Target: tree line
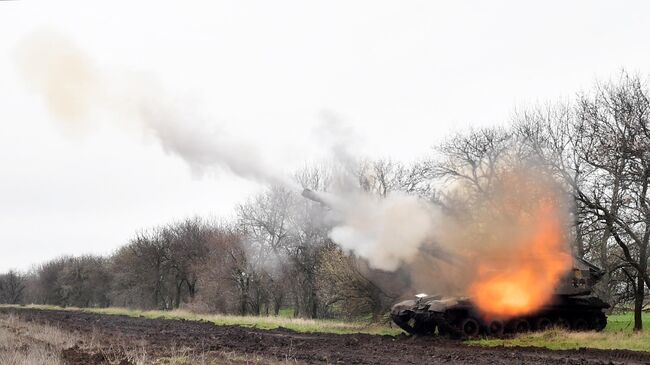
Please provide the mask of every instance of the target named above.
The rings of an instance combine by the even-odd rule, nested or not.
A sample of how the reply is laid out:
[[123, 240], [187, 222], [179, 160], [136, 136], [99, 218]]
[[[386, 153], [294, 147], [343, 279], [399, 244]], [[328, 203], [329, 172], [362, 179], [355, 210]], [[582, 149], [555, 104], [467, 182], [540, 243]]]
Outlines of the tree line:
[[[43, 263], [26, 273], [11, 271], [0, 276], [0, 303], [35, 303], [85, 307], [117, 306], [164, 309], [185, 307], [200, 311], [244, 314], [278, 314], [281, 309], [290, 308], [296, 316], [313, 318], [381, 316], [409, 285], [409, 277], [403, 273], [387, 273], [370, 268], [364, 260], [344, 252], [328, 238], [328, 225], [323, 207], [301, 197], [300, 193], [280, 186], [271, 186], [238, 206], [235, 219], [227, 222], [214, 222], [199, 218], [193, 218], [138, 232], [131, 240], [108, 257], [91, 256], [63, 257]], [[462, 185], [470, 196], [489, 195], [503, 170], [518, 164], [528, 164], [546, 172], [562, 185], [572, 205], [572, 246], [575, 254], [593, 262], [605, 270], [606, 274], [596, 293], [613, 306], [633, 306], [635, 313], [635, 329], [642, 328], [641, 313], [647, 301], [650, 285], [648, 267], [650, 236], [650, 92], [640, 77], [623, 73], [617, 80], [599, 84], [568, 102], [535, 107], [517, 112], [506, 126], [473, 130], [453, 135], [435, 147], [429, 157], [410, 164], [383, 160], [361, 162], [352, 172], [360, 188], [381, 198], [397, 191], [420, 196], [450, 213], [470, 207], [467, 196], [460, 197], [447, 189], [451, 185]], [[299, 185], [315, 190], [328, 191], [338, 168], [325, 165], [305, 168], [293, 176]]]

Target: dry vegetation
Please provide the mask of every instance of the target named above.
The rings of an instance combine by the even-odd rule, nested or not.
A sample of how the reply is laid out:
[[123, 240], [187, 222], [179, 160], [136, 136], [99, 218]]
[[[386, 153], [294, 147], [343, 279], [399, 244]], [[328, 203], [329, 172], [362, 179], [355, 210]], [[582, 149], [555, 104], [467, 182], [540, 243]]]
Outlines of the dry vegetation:
[[52, 364], [63, 364], [61, 357], [61, 351], [66, 348], [73, 346], [79, 339], [73, 335], [59, 330], [53, 327], [23, 322], [18, 317], [11, 315], [0, 316], [0, 363], [5, 365]]
[[193, 349], [181, 347], [169, 349], [169, 353], [163, 356], [150, 352], [145, 342], [131, 345], [102, 341], [100, 335], [94, 332], [91, 336], [87, 336], [62, 330], [56, 327], [52, 326], [23, 321], [17, 316], [0, 314], [0, 365], [24, 365], [45, 364], [49, 365], [78, 364], [118, 364], [122, 365], [175, 364], [220, 364], [233, 365], [250, 364], [269, 365], [296, 364], [289, 356], [283, 361], [269, 360], [257, 355], [247, 354], [241, 354], [229, 351], [209, 352], [200, 352]]

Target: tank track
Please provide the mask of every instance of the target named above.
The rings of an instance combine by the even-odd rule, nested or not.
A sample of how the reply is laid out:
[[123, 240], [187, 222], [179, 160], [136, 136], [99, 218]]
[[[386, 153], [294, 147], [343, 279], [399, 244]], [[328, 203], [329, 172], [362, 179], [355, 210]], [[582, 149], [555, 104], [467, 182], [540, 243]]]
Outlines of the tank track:
[[459, 301], [451, 307], [442, 309], [436, 306], [436, 301], [414, 300], [400, 303], [393, 308], [391, 315], [393, 322], [408, 333], [415, 335], [441, 335], [456, 338], [473, 338], [481, 336], [492, 337], [500, 337], [504, 335], [534, 331], [542, 331], [553, 327], [557, 327], [575, 331], [602, 331], [607, 324], [607, 318], [602, 310], [610, 306], [595, 297], [556, 297], [553, 305], [548, 305], [537, 312], [529, 315], [506, 318], [488, 318], [481, 315], [470, 300]]

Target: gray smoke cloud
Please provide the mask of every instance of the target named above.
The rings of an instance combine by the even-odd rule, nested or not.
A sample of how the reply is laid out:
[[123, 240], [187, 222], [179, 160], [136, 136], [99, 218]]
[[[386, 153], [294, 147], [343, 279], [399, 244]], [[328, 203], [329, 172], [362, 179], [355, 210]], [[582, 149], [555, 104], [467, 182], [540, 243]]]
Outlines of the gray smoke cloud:
[[393, 193], [384, 198], [375, 197], [368, 193], [358, 192], [345, 195], [345, 203], [332, 205], [333, 212], [340, 218], [340, 223], [335, 225], [330, 232], [330, 238], [344, 249], [353, 252], [359, 256], [367, 259], [370, 267], [387, 271], [397, 270], [404, 263], [410, 263], [425, 243], [430, 241], [434, 232], [434, 225], [436, 213], [432, 207], [417, 197], [399, 193]]
[[[269, 164], [259, 150], [246, 141], [236, 138], [191, 110], [181, 108], [177, 102], [164, 93], [159, 85], [138, 75], [126, 75], [120, 78], [110, 77], [98, 70], [92, 59], [69, 39], [50, 31], [43, 31], [26, 38], [18, 49], [18, 64], [30, 86], [43, 97], [49, 109], [66, 130], [83, 132], [91, 127], [94, 114], [99, 111], [114, 123], [123, 123], [127, 129], [136, 129], [153, 136], [167, 153], [181, 157], [191, 168], [194, 174], [201, 175], [216, 168], [225, 169], [243, 178], [271, 185], [282, 185], [298, 191], [298, 186], [276, 167]], [[428, 239], [432, 230], [433, 210], [415, 197], [402, 194], [393, 194], [381, 199], [360, 190], [355, 184], [354, 172], [358, 166], [357, 153], [353, 147], [360, 138], [333, 113], [323, 112], [321, 125], [314, 130], [315, 136], [324, 142], [341, 169], [337, 175], [337, 199], [332, 199], [331, 219], [336, 222], [329, 236], [343, 248], [368, 260], [371, 267], [386, 270], [393, 270], [416, 254], [421, 244]]]
[[[322, 125], [314, 131], [340, 166], [329, 194], [316, 193], [329, 207], [330, 238], [345, 250], [366, 259], [369, 267], [391, 272], [406, 266], [410, 273], [413, 287], [448, 293], [463, 291], [473, 294], [482, 310], [488, 313], [524, 313], [532, 308], [491, 308], [492, 303], [509, 303], [497, 288], [507, 287], [519, 297], [525, 296], [536, 305], [542, 305], [548, 299], [559, 279], [570, 266], [568, 238], [562, 223], [567, 221], [560, 191], [548, 177], [527, 168], [497, 176], [496, 190], [487, 199], [457, 204], [455, 217], [444, 215], [429, 203], [415, 196], [394, 192], [381, 197], [361, 189], [356, 134], [331, 113], [324, 113]], [[247, 141], [228, 134], [225, 130], [166, 95], [155, 82], [128, 74], [121, 81], [98, 71], [92, 59], [68, 39], [51, 32], [40, 32], [26, 39], [18, 49], [18, 64], [30, 86], [42, 96], [49, 109], [68, 131], [87, 131], [98, 116], [154, 137], [166, 152], [182, 158], [197, 175], [225, 169], [243, 178], [271, 185], [281, 185], [297, 192], [298, 186], [281, 169], [266, 162], [263, 154]], [[471, 197], [460, 186], [455, 193], [461, 197]]]
[[[353, 174], [358, 164], [349, 133], [335, 123], [326, 133], [335, 142], [334, 157], [342, 160], [341, 164], [354, 167], [343, 171], [347, 176], [337, 179], [338, 186], [334, 186], [335, 195], [317, 194], [330, 208], [333, 225], [329, 237], [344, 249], [366, 259], [370, 268], [408, 273], [410, 289], [417, 292], [471, 295], [483, 312], [506, 316], [533, 311], [548, 301], [561, 277], [571, 268], [570, 237], [568, 228], [570, 205], [566, 201], [562, 188], [542, 165], [525, 159], [510, 151], [504, 152], [502, 160], [494, 161], [499, 166], [492, 178], [492, 183], [479, 193], [474, 185], [461, 180], [447, 186], [444, 212], [417, 196], [394, 192], [382, 198], [358, 188], [361, 176]], [[510, 302], [511, 297], [526, 298], [519, 303]]]
[[92, 127], [93, 114], [99, 110], [114, 123], [132, 123], [124, 126], [131, 130], [135, 124], [142, 133], [155, 136], [166, 153], [180, 157], [190, 166], [194, 174], [201, 175], [216, 169], [225, 169], [243, 178], [267, 184], [277, 184], [297, 188], [296, 184], [278, 169], [274, 169], [254, 145], [229, 135], [221, 128], [200, 115], [189, 110], [181, 110], [179, 102], [166, 95], [160, 86], [150, 80], [134, 75], [123, 77], [111, 77], [99, 71], [91, 58], [70, 40], [54, 32], [41, 31], [24, 40], [17, 50], [18, 65], [30, 87], [43, 96], [49, 110], [60, 121], [63, 128], [74, 133], [83, 132]]
[[334, 172], [332, 194], [316, 193], [318, 197], [330, 207], [329, 218], [333, 226], [328, 236], [343, 249], [367, 260], [370, 268], [388, 271], [395, 271], [403, 264], [412, 262], [424, 246], [431, 243], [434, 235], [436, 222], [440, 222], [438, 209], [419, 197], [399, 192], [391, 192], [384, 198], [360, 188], [361, 161], [357, 158], [363, 154], [354, 147], [360, 145], [360, 137], [335, 114], [328, 112], [322, 114], [322, 123], [316, 130], [322, 142], [340, 168]]

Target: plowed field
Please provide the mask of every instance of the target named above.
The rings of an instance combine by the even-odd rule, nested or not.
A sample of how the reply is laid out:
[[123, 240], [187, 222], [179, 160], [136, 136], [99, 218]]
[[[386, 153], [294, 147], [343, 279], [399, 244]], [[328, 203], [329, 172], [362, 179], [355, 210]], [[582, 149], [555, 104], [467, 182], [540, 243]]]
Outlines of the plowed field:
[[[204, 322], [139, 318], [123, 316], [105, 315], [73, 311], [40, 310], [24, 308], [1, 308], [0, 313], [13, 313], [25, 321], [51, 325], [79, 334], [83, 338], [89, 338], [86, 342], [63, 351], [63, 359], [70, 364], [105, 364], [110, 362], [104, 354], [114, 348], [141, 348], [151, 357], [169, 357], [177, 349], [186, 349], [198, 353], [230, 353], [285, 363], [298, 364], [540, 364], [610, 364], [615, 363], [650, 364], [650, 354], [621, 350], [595, 350], [587, 349], [564, 351], [554, 351], [536, 348], [522, 348], [502, 347], [488, 348], [467, 346], [457, 341], [439, 338], [419, 338], [364, 335], [343, 335], [312, 333], [299, 333], [284, 329], [266, 330], [233, 326], [219, 326]], [[123, 360], [121, 364], [128, 364], [129, 360]]]

